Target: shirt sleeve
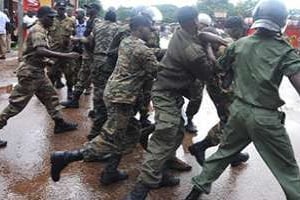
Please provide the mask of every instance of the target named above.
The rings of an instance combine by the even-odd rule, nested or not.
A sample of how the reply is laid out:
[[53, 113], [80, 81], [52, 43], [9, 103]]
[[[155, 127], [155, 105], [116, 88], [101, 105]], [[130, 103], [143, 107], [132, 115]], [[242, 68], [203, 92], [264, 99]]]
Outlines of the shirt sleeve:
[[46, 47], [46, 48], [50, 47], [48, 45], [48, 41], [47, 34], [43, 31], [39, 31], [35, 29], [31, 32], [31, 36], [32, 44], [33, 48], [42, 47]]
[[300, 72], [300, 57], [296, 52], [294, 49], [290, 51], [286, 54], [286, 55], [282, 63], [282, 66], [283, 74], [289, 77], [299, 72]]
[[201, 45], [195, 43], [191, 43], [184, 51], [185, 51], [186, 59], [186, 66], [188, 71], [196, 77], [200, 79], [201, 80], [207, 80], [211, 77], [212, 73], [212, 64], [207, 55], [204, 49]]
[[142, 45], [138, 47], [135, 49], [134, 54], [135, 59], [139, 60], [139, 63], [141, 63], [141, 67], [146, 71], [148, 77], [149, 75], [151, 78], [155, 78], [158, 69], [159, 63], [154, 53], [154, 50], [145, 46], [146, 45]]
[[231, 67], [233, 62], [234, 62], [235, 56], [234, 52], [235, 48], [234, 43], [232, 44], [228, 47], [227, 48], [225, 51], [224, 55], [221, 56], [218, 60], [218, 70], [223, 71], [227, 71]]

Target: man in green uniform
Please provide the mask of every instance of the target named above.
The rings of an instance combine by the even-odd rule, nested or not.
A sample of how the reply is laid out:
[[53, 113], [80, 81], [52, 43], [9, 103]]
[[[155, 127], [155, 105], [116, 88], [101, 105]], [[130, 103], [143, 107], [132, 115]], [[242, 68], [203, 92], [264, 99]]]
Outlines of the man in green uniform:
[[284, 191], [287, 200], [296, 200], [300, 199], [300, 179], [299, 168], [296, 162], [295, 157], [290, 140], [284, 127], [284, 113], [278, 111], [278, 108], [284, 104], [279, 95], [279, 87], [284, 74], [289, 78], [292, 84], [300, 95], [300, 58], [292, 47], [282, 38], [281, 29], [285, 26], [288, 12], [284, 4], [278, 0], [266, 0], [259, 3], [254, 10], [253, 16], [254, 20], [253, 28], [257, 28], [257, 32], [252, 36], [246, 37], [239, 40], [232, 44], [227, 50], [225, 54], [219, 61], [221, 67], [227, 70], [229, 65], [233, 70], [233, 86], [235, 98], [230, 108], [230, 115], [227, 123], [224, 129], [224, 138], [217, 152], [205, 161], [201, 174], [192, 178], [192, 182], [194, 186], [191, 192], [186, 199], [189, 200], [197, 200], [202, 193], [210, 193], [212, 184], [222, 173], [230, 163], [236, 154], [242, 150], [252, 142], [259, 153], [276, 178]]
[[49, 7], [45, 6], [40, 8], [37, 14], [38, 22], [31, 28], [25, 44], [25, 49], [23, 53], [23, 62], [21, 62], [17, 70], [18, 84], [14, 87], [9, 99], [9, 105], [4, 109], [0, 115], [0, 130], [7, 124], [7, 120], [21, 112], [29, 102], [33, 95], [36, 95], [39, 100], [44, 104], [49, 114], [55, 122], [54, 133], [59, 133], [67, 131], [76, 130], [77, 124], [68, 123], [64, 121], [59, 110], [59, 103], [57, 94], [50, 81], [46, 76], [44, 69], [46, 65], [46, 61], [49, 57], [74, 59], [79, 57], [79, 54], [73, 52], [69, 53], [65, 53], [50, 51], [48, 30], [52, 26], [54, 17], [56, 16], [56, 12]]
[[[205, 152], [207, 148], [218, 145], [220, 143], [223, 132], [224, 125], [226, 124], [229, 116], [229, 107], [233, 101], [233, 91], [229, 88], [225, 89], [221, 88], [220, 79], [220, 71], [216, 70], [211, 80], [207, 81], [206, 84], [207, 91], [215, 106], [220, 121], [210, 129], [205, 139], [190, 146], [189, 149], [190, 153], [195, 156], [198, 163], [202, 166], [205, 159]], [[246, 31], [244, 23], [242, 18], [237, 16], [233, 16], [228, 18], [225, 22], [225, 28], [226, 36], [224, 36], [226, 40], [232, 42], [244, 36]], [[249, 155], [246, 153], [238, 153], [231, 163], [231, 166], [235, 167], [245, 162], [249, 159]], [[203, 29], [204, 31], [213, 32], [217, 31], [212, 27], [208, 27]], [[215, 46], [215, 56], [221, 53], [217, 52], [220, 46]]]
[[[196, 133], [197, 129], [196, 125], [192, 121], [194, 116], [199, 110], [202, 101], [203, 95], [203, 90], [205, 85], [203, 81], [196, 79], [194, 83], [190, 88], [190, 97], [186, 110], [187, 123], [185, 127], [185, 128], [188, 133]], [[199, 13], [198, 17], [199, 23], [199, 30], [201, 30], [205, 28], [210, 26], [212, 22], [212, 20], [210, 16], [204, 13]]]
[[122, 154], [127, 151], [128, 146], [124, 143], [128, 137], [127, 132], [128, 125], [130, 121], [135, 115], [134, 108], [137, 102], [137, 98], [140, 94], [142, 87], [146, 80], [155, 76], [158, 68], [158, 62], [152, 49], [148, 48], [145, 44], [151, 33], [151, 22], [146, 18], [142, 16], [132, 17], [130, 23], [131, 35], [122, 41], [119, 48], [119, 54], [117, 64], [105, 87], [104, 96], [104, 100], [107, 110], [107, 119], [101, 130], [100, 135], [84, 145], [84, 147], [76, 151], [54, 152], [51, 156], [51, 176], [54, 181], [58, 181], [60, 177], [60, 172], [71, 162], [81, 160], [89, 160], [101, 154], [111, 154], [107, 164], [101, 175], [101, 183], [106, 185], [129, 178], [127, 174], [117, 169], [122, 157]]
[[[75, 34], [75, 24], [73, 19], [65, 15], [66, 7], [66, 2], [60, 1], [56, 3], [55, 7], [59, 15], [54, 19], [54, 23], [49, 32], [51, 37], [51, 49], [55, 51], [66, 52], [71, 52], [73, 48], [71, 40], [71, 36]], [[75, 85], [77, 79], [77, 75], [78, 69], [76, 69], [77, 65], [74, 59], [56, 59], [53, 66], [49, 68], [48, 76], [52, 82], [56, 84], [57, 81], [60, 81], [60, 77], [61, 71], [64, 75], [66, 80], [68, 98], [72, 97], [73, 86]]]
[[[148, 151], [145, 158], [138, 181], [133, 190], [126, 198], [128, 200], [141, 200], [145, 199], [150, 189], [168, 186], [179, 185], [179, 179], [172, 176], [165, 169], [166, 161], [174, 157], [177, 149], [181, 144], [184, 134], [184, 121], [181, 112], [184, 101], [183, 97], [189, 95], [189, 88], [194, 82], [196, 78], [203, 80], [210, 77], [212, 64], [207, 55], [206, 50], [201, 44], [198, 34], [198, 12], [193, 7], [182, 7], [178, 13], [178, 18], [181, 28], [176, 31], [169, 44], [168, 49], [161, 62], [161, 69], [158, 73], [152, 89], [152, 99], [155, 110], [155, 114], [156, 128], [148, 144]], [[211, 50], [209, 55], [213, 56]]]

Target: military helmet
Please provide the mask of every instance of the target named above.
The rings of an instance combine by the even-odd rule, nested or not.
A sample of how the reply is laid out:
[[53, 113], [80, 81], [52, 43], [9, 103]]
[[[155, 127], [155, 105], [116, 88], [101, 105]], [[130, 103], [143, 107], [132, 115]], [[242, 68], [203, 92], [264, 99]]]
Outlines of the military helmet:
[[286, 21], [288, 16], [288, 12], [286, 7], [284, 3], [282, 1], [278, 0], [263, 0], [258, 3], [255, 8], [253, 12], [253, 16], [254, 22], [251, 28], [264, 28], [268, 30], [277, 32], [281, 32], [281, 29], [286, 25]]
[[204, 25], [210, 26], [212, 22], [212, 20], [210, 16], [204, 13], [199, 13], [198, 17], [199, 23], [206, 24]]

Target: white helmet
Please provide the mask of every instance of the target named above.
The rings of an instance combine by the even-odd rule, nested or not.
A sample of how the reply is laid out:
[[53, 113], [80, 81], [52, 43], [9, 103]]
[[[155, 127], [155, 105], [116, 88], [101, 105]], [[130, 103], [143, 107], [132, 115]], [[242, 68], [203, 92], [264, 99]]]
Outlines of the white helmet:
[[204, 13], [199, 13], [198, 17], [199, 23], [206, 24], [204, 25], [210, 26], [212, 22], [212, 20], [210, 16]]

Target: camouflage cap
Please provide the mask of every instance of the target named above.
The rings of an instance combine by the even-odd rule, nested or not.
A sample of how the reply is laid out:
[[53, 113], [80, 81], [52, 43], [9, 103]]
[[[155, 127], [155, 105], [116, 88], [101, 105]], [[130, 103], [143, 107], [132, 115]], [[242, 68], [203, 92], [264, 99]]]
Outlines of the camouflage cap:
[[57, 16], [57, 12], [50, 7], [48, 6], [42, 6], [42, 8], [41, 6], [37, 12], [37, 17], [40, 18], [44, 17], [45, 16], [53, 17]]
[[98, 11], [102, 10], [101, 9], [101, 5], [96, 3], [92, 3], [88, 4], [85, 4], [84, 6], [85, 8], [94, 9]]
[[57, 1], [55, 5], [55, 8], [63, 8], [67, 7], [67, 3], [64, 1]]

